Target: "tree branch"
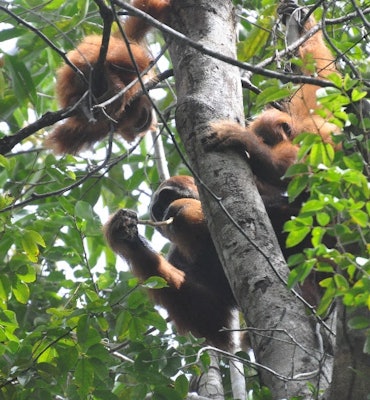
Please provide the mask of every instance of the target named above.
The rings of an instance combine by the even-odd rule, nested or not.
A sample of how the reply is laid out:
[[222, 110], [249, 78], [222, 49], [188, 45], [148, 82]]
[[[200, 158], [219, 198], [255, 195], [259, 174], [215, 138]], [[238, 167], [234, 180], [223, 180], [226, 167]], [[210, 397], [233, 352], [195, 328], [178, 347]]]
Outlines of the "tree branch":
[[[252, 346], [259, 364], [278, 372], [280, 377], [293, 377], [287, 382], [261, 368], [261, 382], [270, 388], [276, 398], [287, 398], [297, 394], [310, 396], [306, 384], [308, 380], [319, 384], [321, 360], [314, 351], [308, 353], [305, 349], [319, 349], [311, 319], [306, 313], [304, 307], [286, 287], [285, 283], [289, 272], [264, 207], [245, 159], [230, 151], [219, 153], [205, 153], [201, 142], [209, 133], [209, 122], [219, 119], [228, 119], [240, 122], [244, 120], [239, 70], [231, 65], [241, 66], [240, 63], [218, 63], [214, 57], [208, 57], [194, 50], [193, 42], [202, 44], [201, 48], [207, 48], [207, 54], [222, 54], [224, 59], [233, 59], [235, 55], [235, 30], [231, 2], [198, 0], [173, 0], [171, 23], [177, 30], [191, 39], [189, 46], [182, 40], [171, 40], [170, 52], [174, 70], [178, 101], [176, 115], [176, 125], [195, 173], [201, 199], [213, 240], [235, 296], [243, 312], [248, 326], [274, 331], [270, 339], [252, 336]], [[289, 342], [282, 341], [287, 338], [283, 332], [288, 332], [294, 340]], [[215, 92], [215, 81], [220, 83]]]
[[[257, 66], [247, 63], [241, 62], [209, 48], [200, 43], [190, 39], [190, 38], [185, 35], [158, 21], [142, 11], [120, 0], [112, 0], [113, 3], [128, 11], [132, 14], [141, 17], [149, 23], [169, 36], [184, 45], [187, 45], [197, 50], [202, 54], [208, 55], [214, 58], [253, 73], [267, 77], [278, 79], [285, 83], [290, 82], [300, 84], [310, 84], [322, 87], [336, 87], [332, 82], [325, 80], [310, 77], [303, 75], [294, 75], [287, 73], [268, 70], [258, 65]], [[311, 29], [305, 36], [310, 37], [320, 29], [321, 29], [321, 23]], [[370, 8], [363, 11], [364, 14], [370, 13]], [[326, 23], [335, 23], [332, 21], [336, 21], [340, 22], [339, 18], [338, 20], [330, 20]], [[352, 18], [357, 17], [357, 14], [353, 13]], [[297, 46], [295, 42], [293, 46]]]

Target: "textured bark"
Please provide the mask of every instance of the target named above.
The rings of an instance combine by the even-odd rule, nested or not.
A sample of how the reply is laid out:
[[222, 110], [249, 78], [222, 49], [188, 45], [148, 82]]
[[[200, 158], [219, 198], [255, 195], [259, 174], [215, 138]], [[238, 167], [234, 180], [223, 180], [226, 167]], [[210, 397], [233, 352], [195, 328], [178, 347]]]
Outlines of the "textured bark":
[[[328, 383], [322, 376], [330, 376], [330, 363], [321, 363], [322, 356], [315, 332], [315, 325], [295, 296], [287, 290], [282, 281], [287, 278], [288, 270], [259, 195], [255, 187], [246, 159], [232, 152], [218, 153], [204, 153], [202, 141], [208, 132], [208, 123], [213, 120], [224, 119], [244, 121], [239, 69], [206, 56], [177, 40], [172, 40], [170, 51], [174, 69], [178, 101], [176, 116], [176, 124], [194, 172], [197, 176], [203, 206], [215, 244], [232, 288], [251, 331], [251, 342], [258, 362], [276, 372], [276, 374], [260, 368], [261, 382], [272, 390], [274, 400], [299, 395], [306, 399], [312, 398], [307, 386], [308, 381], [326, 390]], [[235, 58], [235, 30], [234, 15], [231, 1], [217, 0], [211, 2], [204, 0], [173, 0], [172, 14], [170, 22], [173, 27], [191, 39], [225, 55]]]
[[210, 400], [224, 400], [224, 390], [223, 390], [221, 373], [219, 365], [219, 359], [216, 353], [209, 351], [210, 363], [209, 370], [198, 378], [191, 382], [191, 390], [197, 392], [201, 396]]
[[346, 308], [340, 303], [337, 307], [338, 308], [337, 329], [336, 346], [333, 373], [333, 378], [330, 393], [326, 398], [330, 400], [356, 400], [367, 399], [370, 393], [370, 356], [363, 352], [367, 333], [363, 330], [356, 330], [348, 328], [348, 321], [352, 318], [357, 317], [370, 318], [370, 312], [366, 309], [359, 309], [353, 310]]

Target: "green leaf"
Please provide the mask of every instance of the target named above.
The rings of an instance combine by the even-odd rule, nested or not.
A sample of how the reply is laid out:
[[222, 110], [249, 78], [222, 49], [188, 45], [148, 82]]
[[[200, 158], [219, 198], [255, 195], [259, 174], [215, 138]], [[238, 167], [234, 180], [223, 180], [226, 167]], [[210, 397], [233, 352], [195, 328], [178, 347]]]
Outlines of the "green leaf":
[[5, 275], [1, 276], [0, 274], [0, 299], [5, 303], [7, 300], [11, 291], [11, 286], [9, 278]]
[[17, 277], [21, 280], [26, 283], [31, 283], [35, 281], [36, 279], [36, 271], [34, 267], [30, 265], [26, 265], [22, 270], [17, 271]]
[[291, 271], [288, 277], [288, 285], [287, 285], [289, 289], [293, 288], [297, 283], [303, 283], [304, 281], [311, 272], [315, 264], [316, 260], [312, 260], [310, 261], [306, 261], [300, 265], [291, 270]]
[[363, 329], [370, 328], [370, 320], [368, 317], [356, 316], [351, 318], [350, 318], [348, 322], [348, 326], [352, 329]]
[[141, 317], [143, 323], [149, 326], [152, 326], [159, 330], [159, 331], [164, 332], [167, 328], [167, 324], [165, 320], [158, 312], [154, 311], [155, 312], [147, 312], [142, 314]]
[[124, 310], [119, 313], [117, 318], [116, 319], [115, 327], [114, 332], [117, 337], [121, 339], [122, 339], [126, 336], [127, 336], [130, 323], [131, 323], [132, 317], [130, 313]]
[[367, 92], [365, 91], [360, 91], [356, 88], [354, 88], [351, 94], [351, 98], [352, 102], [356, 102], [367, 96]]
[[74, 381], [78, 388], [78, 392], [81, 398], [87, 398], [87, 395], [91, 392], [93, 388], [94, 372], [94, 368], [91, 364], [88, 359], [84, 357], [78, 361], [75, 371], [74, 376]]
[[308, 174], [309, 173], [309, 169], [307, 165], [302, 163], [298, 163], [290, 166], [287, 171], [284, 175], [284, 177], [292, 177], [296, 175], [304, 174]]
[[14, 197], [9, 196], [7, 193], [3, 195], [0, 194], [0, 209], [2, 209], [11, 205], [14, 201]]
[[264, 12], [260, 14], [257, 22], [247, 34], [246, 38], [242, 41], [238, 43], [238, 59], [241, 59], [243, 61], [247, 61], [259, 53], [268, 40], [270, 30], [274, 22], [271, 16], [273, 11], [268, 7]]
[[349, 213], [354, 223], [355, 223], [361, 227], [365, 228], [367, 226], [369, 218], [369, 216], [368, 214], [361, 210], [349, 210]]
[[41, 355], [40, 352], [37, 352], [37, 356], [39, 354], [40, 354], [39, 357], [37, 359], [37, 363], [52, 363], [57, 356], [58, 354], [55, 348], [51, 347], [46, 347], [41, 353]]
[[19, 101], [30, 100], [36, 107], [38, 97], [36, 91], [33, 80], [28, 69], [19, 56], [15, 56], [5, 55], [4, 60], [12, 79], [14, 91], [16, 96]]
[[153, 400], [183, 400], [183, 397], [172, 388], [169, 386], [160, 386], [156, 387], [153, 393]]
[[189, 382], [185, 375], [181, 374], [183, 375], [179, 375], [175, 381], [174, 385], [175, 389], [180, 395], [183, 398], [185, 398], [188, 393], [189, 389]]
[[29, 287], [24, 283], [19, 280], [17, 280], [15, 284], [15, 285], [12, 286], [12, 290], [14, 295], [18, 302], [25, 304], [28, 302], [30, 293]]
[[93, 218], [93, 214], [91, 205], [88, 203], [84, 201], [77, 201], [76, 205], [75, 206], [75, 214], [78, 218], [87, 220], [91, 220]]
[[318, 212], [316, 215], [317, 222], [322, 226], [325, 226], [329, 224], [331, 219], [330, 215], [324, 212]]
[[310, 227], [302, 227], [298, 228], [298, 226], [294, 231], [290, 231], [287, 238], [286, 243], [287, 248], [293, 247], [302, 242], [309, 233], [310, 233], [311, 229]]
[[321, 142], [320, 140], [320, 142], [313, 144], [309, 156], [309, 161], [310, 165], [316, 166], [316, 167], [322, 164], [326, 166], [330, 166], [334, 158], [335, 153], [333, 148], [330, 144]]
[[100, 329], [103, 331], [108, 331], [110, 327], [109, 323], [106, 318], [105, 318], [101, 316], [97, 316], [96, 319]]
[[13, 311], [9, 310], [0, 310], [0, 326], [5, 327], [9, 332], [13, 333], [19, 326], [18, 322], [17, 321], [16, 315]]
[[364, 167], [364, 163], [363, 159], [359, 153], [354, 153], [347, 156], [343, 156], [343, 158], [342, 159], [347, 168], [354, 170], [361, 171], [362, 171], [363, 167]]
[[345, 277], [344, 276], [339, 274], [335, 274], [333, 277], [336, 288], [340, 291], [346, 291], [349, 287], [349, 285]]
[[0, 156], [0, 166], [1, 166], [8, 170], [10, 169], [10, 163], [8, 159], [5, 156], [1, 155]]
[[26, 230], [23, 234], [21, 242], [24, 250], [28, 258], [33, 262], [37, 262], [37, 259], [39, 254], [39, 250], [38, 245], [45, 247], [46, 245], [43, 238], [42, 237], [38, 232], [31, 230]]
[[[324, 315], [327, 311], [331, 305], [334, 299], [335, 295], [335, 291], [330, 285], [326, 290], [323, 295], [321, 299], [320, 303], [317, 309], [317, 313], [320, 315]], [[323, 281], [319, 283], [321, 285]], [[330, 279], [332, 278], [327, 278]]]
[[309, 181], [309, 177], [306, 175], [302, 175], [294, 178], [289, 184], [287, 189], [289, 197], [291, 201], [295, 200], [307, 187]]
[[45, 4], [45, 7], [44, 5], [43, 9], [48, 10], [57, 10], [63, 5], [64, 1], [65, 0], [52, 0]]
[[144, 291], [135, 291], [128, 297], [127, 302], [128, 307], [132, 310], [139, 308], [146, 300], [146, 298], [143, 292]]
[[86, 340], [88, 334], [89, 326], [90, 319], [88, 315], [85, 314], [85, 315], [80, 316], [77, 326], [77, 331], [76, 329], [77, 335], [78, 343], [84, 343]]
[[90, 326], [91, 322], [90, 318], [84, 316], [79, 319], [77, 330], [77, 334], [78, 342], [81, 347], [82, 351], [86, 352], [90, 347], [97, 344], [101, 342], [101, 337], [96, 329]]
[[273, 86], [265, 89], [257, 96], [256, 103], [256, 107], [261, 107], [266, 104], [286, 98], [290, 95], [290, 90], [284, 87], [285, 88], [280, 88]]
[[129, 326], [129, 336], [131, 340], [140, 340], [146, 331], [146, 327], [144, 323], [141, 319], [142, 318], [135, 317], [131, 319]]
[[321, 200], [317, 200], [313, 199], [315, 200], [310, 200], [303, 204], [301, 211], [303, 213], [313, 213], [317, 211], [321, 211], [323, 209], [324, 205]]
[[147, 288], [150, 289], [161, 289], [165, 287], [168, 287], [168, 283], [167, 282], [164, 278], [157, 276], [153, 276], [144, 281], [142, 285], [142, 286]]
[[370, 354], [370, 335], [368, 334], [367, 334], [363, 349], [364, 353], [369, 354]]
[[312, 229], [311, 237], [312, 236], [311, 240], [313, 247], [317, 247], [322, 243], [322, 239], [324, 236], [326, 232], [326, 230], [321, 227], [317, 227], [317, 226]]
[[343, 78], [336, 73], [331, 73], [325, 78], [327, 79], [333, 83], [339, 88], [343, 87], [342, 86], [342, 82]]
[[99, 289], [100, 290], [104, 290], [108, 288], [114, 283], [115, 279], [115, 278], [110, 271], [105, 271], [104, 273], [100, 274], [97, 281], [97, 285]]

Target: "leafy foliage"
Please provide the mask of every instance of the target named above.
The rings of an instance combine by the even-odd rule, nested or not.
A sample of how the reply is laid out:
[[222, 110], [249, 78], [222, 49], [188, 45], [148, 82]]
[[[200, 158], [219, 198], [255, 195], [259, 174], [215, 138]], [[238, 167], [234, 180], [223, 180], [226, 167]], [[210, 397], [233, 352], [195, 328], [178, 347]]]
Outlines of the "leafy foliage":
[[[43, 147], [43, 138], [53, 127], [43, 127], [25, 139], [9, 153], [0, 156], [0, 280], [0, 399], [144, 399], [149, 392], [154, 399], [184, 399], [189, 389], [189, 376], [200, 374], [209, 364], [206, 354], [195, 364], [196, 353], [201, 343], [193, 338], [178, 336], [154, 308], [139, 284], [106, 246], [100, 228], [109, 213], [119, 208], [133, 208], [145, 215], [149, 198], [159, 181], [152, 141], [148, 137], [130, 147], [121, 141], [114, 140], [111, 154], [106, 142], [79, 156], [56, 157]], [[337, 52], [349, 56], [358, 74], [356, 78], [344, 62], [343, 67], [349, 74], [319, 100], [332, 111], [336, 123], [346, 128], [347, 146], [339, 153], [310, 135], [301, 136], [302, 160], [290, 173], [297, 175], [288, 190], [293, 198], [309, 188], [310, 197], [298, 217], [285, 226], [289, 233], [288, 243], [293, 246], [310, 234], [313, 248], [293, 258], [290, 285], [303, 280], [313, 268], [332, 274], [322, 283], [325, 293], [319, 311], [323, 313], [335, 297], [341, 297], [346, 305], [370, 307], [369, 260], [369, 217], [370, 209], [367, 164], [369, 121], [347, 108], [348, 104], [359, 102], [366, 94], [359, 77], [369, 77], [369, 67], [364, 58], [366, 43], [360, 18], [353, 18], [344, 29], [337, 25], [326, 26]], [[75, 47], [84, 35], [102, 32], [102, 20], [95, 2], [78, 0], [68, 1], [53, 0], [48, 2], [16, 0], [12, 2], [0, 1], [0, 42], [2, 50], [0, 61], [0, 139], [13, 135], [45, 114], [59, 109], [54, 95], [55, 74], [65, 52]], [[283, 49], [282, 34], [274, 35], [276, 1], [237, 1], [241, 15], [239, 58], [255, 65], [275, 54], [276, 46]], [[293, 86], [255, 74], [250, 81], [258, 90], [245, 90], [245, 108], [247, 117], [257, 114], [266, 103], [286, 98]], [[177, 137], [162, 133], [162, 138], [171, 175], [189, 172], [173, 142]], [[160, 110], [172, 129], [175, 98], [172, 90], [173, 82], [169, 80], [168, 85], [154, 93]], [[249, 388], [253, 391], [253, 399], [270, 399], [268, 388], [259, 388], [253, 370], [247, 370]], [[325, 15], [331, 18], [355, 12], [350, 2], [337, 2]], [[354, 328], [369, 329], [368, 321], [359, 319], [351, 321]], [[342, 244], [340, 249], [324, 244], [326, 236]], [[149, 239], [158, 238], [149, 226], [142, 232]], [[155, 278], [143, 285], [160, 287], [161, 283]], [[267, 64], [269, 68], [279, 70], [279, 65]], [[227, 383], [228, 369], [222, 369]], [[171, 62], [164, 56], [164, 66]], [[356, 2], [363, 8], [366, 2]]]
[[[303, 281], [313, 269], [331, 274], [320, 283], [325, 290], [318, 311], [321, 314], [325, 313], [335, 297], [341, 297], [345, 305], [351, 307], [370, 306], [369, 277], [370, 233], [369, 216], [370, 211], [369, 202], [370, 198], [369, 173], [367, 162], [369, 141], [366, 135], [370, 126], [370, 118], [362, 118], [363, 134], [355, 136], [351, 124], [354, 116], [341, 111], [351, 102], [355, 111], [361, 105], [353, 100], [360, 102], [364, 91], [352, 87], [351, 98], [347, 95], [349, 78], [344, 77], [342, 92], [329, 93], [319, 99], [333, 112], [334, 120], [338, 116], [340, 125], [345, 127], [344, 131], [345, 135], [342, 150], [335, 152], [331, 145], [323, 143], [320, 137], [305, 134], [297, 139], [300, 143], [301, 163], [294, 166], [287, 174], [295, 177], [288, 190], [291, 197], [296, 199], [305, 189], [310, 195], [296, 218], [286, 223], [285, 228], [288, 233], [287, 244], [292, 247], [303, 241], [309, 234], [312, 248], [305, 250], [305, 254], [296, 255], [290, 259], [290, 265], [295, 267], [290, 275], [290, 286]], [[352, 327], [365, 328], [364, 324], [353, 322]]]

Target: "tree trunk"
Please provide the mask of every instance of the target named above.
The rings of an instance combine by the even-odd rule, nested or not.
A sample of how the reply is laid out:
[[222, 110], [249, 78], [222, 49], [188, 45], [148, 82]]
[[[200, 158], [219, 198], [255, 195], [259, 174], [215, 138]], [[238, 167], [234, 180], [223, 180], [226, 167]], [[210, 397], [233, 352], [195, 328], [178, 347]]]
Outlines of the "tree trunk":
[[[263, 204], [253, 182], [253, 177], [247, 164], [247, 159], [230, 152], [220, 153], [205, 153], [201, 141], [209, 131], [208, 125], [211, 120], [228, 119], [240, 122], [244, 120], [240, 76], [237, 68], [207, 56], [176, 39], [171, 42], [170, 51], [174, 69], [178, 100], [176, 116], [177, 129], [183, 142], [200, 190], [201, 199], [215, 245], [236, 298], [244, 314], [248, 327], [252, 328], [250, 338], [258, 362], [272, 370], [259, 369], [262, 383], [271, 389], [274, 400], [299, 395], [306, 399], [312, 398], [306, 382], [310, 382], [325, 390], [329, 383], [321, 375], [330, 376], [329, 361], [322, 363], [323, 355], [316, 336], [314, 322], [294, 295], [287, 290], [284, 283], [288, 274], [288, 269], [282, 255]], [[235, 57], [235, 43], [236, 33], [233, 7], [231, 1], [217, 0], [211, 2], [204, 0], [173, 0], [171, 26], [196, 42], [224, 55]]]
[[364, 330], [350, 329], [348, 323], [351, 318], [360, 317], [370, 320], [370, 312], [366, 309], [358, 309], [352, 310], [349, 308], [344, 307], [342, 303], [338, 301], [337, 324], [337, 332], [332, 384], [327, 399], [330, 400], [358, 400], [367, 399], [370, 393], [370, 355], [364, 353], [364, 348], [366, 335]]
[[191, 390], [197, 392], [201, 396], [207, 399], [212, 400], [224, 400], [224, 392], [222, 384], [222, 378], [220, 369], [219, 364], [219, 359], [216, 353], [212, 351], [209, 352], [210, 359], [210, 363], [209, 370], [196, 379], [191, 382]]

